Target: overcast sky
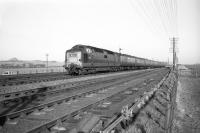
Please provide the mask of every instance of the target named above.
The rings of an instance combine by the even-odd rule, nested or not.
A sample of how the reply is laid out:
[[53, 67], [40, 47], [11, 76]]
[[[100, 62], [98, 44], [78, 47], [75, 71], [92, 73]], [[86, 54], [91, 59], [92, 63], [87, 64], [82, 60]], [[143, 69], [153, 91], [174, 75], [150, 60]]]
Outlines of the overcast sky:
[[[44, 60], [47, 52], [49, 55], [49, 60], [64, 61], [65, 53], [66, 50], [77, 44], [83, 44], [111, 50], [118, 52], [119, 47], [123, 49], [121, 53], [162, 61], [171, 60], [170, 45], [169, 37], [172, 37], [172, 34], [166, 35], [162, 28], [164, 27], [157, 25], [161, 22], [157, 14], [151, 10], [151, 6], [145, 8], [145, 12], [149, 13], [150, 17], [145, 17], [142, 8], [138, 7], [134, 2], [138, 0], [66, 0], [62, 1], [40, 0], [15, 0], [0, 0], [0, 60], [6, 60], [15, 57], [22, 60]], [[180, 63], [200, 63], [200, 0], [178, 0], [178, 54]], [[152, 1], [159, 1], [157, 0], [149, 0]]]

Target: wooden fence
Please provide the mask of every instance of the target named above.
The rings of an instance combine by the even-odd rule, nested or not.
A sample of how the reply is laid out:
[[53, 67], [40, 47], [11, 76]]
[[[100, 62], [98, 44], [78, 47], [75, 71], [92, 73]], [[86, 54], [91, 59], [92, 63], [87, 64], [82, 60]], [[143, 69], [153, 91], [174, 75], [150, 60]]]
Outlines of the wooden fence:
[[10, 73], [9, 75], [24, 74], [31, 74], [40, 73], [44, 73], [59, 72], [65, 72], [67, 71], [63, 68], [65, 67], [59, 66], [54, 66], [56, 67], [51, 67], [45, 68], [47, 67], [41, 68], [15, 68], [7, 69], [1, 68], [0, 71], [0, 75], [4, 75], [4, 74], [9, 72]]

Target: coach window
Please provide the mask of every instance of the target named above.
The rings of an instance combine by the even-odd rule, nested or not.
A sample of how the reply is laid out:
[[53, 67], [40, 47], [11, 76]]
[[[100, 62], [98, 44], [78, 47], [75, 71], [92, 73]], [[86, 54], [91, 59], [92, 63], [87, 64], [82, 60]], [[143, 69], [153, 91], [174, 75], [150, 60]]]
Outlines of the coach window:
[[107, 58], [107, 55], [104, 55], [104, 58]]

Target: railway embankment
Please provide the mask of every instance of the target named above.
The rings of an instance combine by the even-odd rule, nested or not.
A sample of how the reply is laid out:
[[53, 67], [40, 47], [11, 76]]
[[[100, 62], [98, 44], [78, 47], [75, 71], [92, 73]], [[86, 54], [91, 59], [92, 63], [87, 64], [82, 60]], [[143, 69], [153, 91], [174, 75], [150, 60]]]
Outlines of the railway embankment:
[[141, 110], [137, 115], [135, 118], [133, 126], [131, 126], [128, 130], [128, 132], [148, 132], [152, 133], [159, 132], [165, 132], [170, 133], [172, 129], [173, 118], [174, 114], [174, 110], [176, 106], [175, 99], [176, 99], [177, 81], [178, 80], [177, 73], [173, 72], [171, 72], [162, 84], [155, 93], [154, 95], [148, 102]]
[[[173, 129], [174, 115], [175, 117], [174, 110], [176, 110], [176, 96], [177, 90], [178, 76], [176, 72], [172, 71], [153, 89], [153, 95], [146, 100], [141, 100], [141, 102], [136, 106], [139, 108], [131, 111], [132, 113], [131, 117], [128, 118], [123, 120], [114, 130], [120, 130], [125, 133], [133, 133], [131, 132], [138, 133], [167, 133], [171, 133]], [[140, 99], [144, 99], [147, 97], [143, 97]]]
[[200, 76], [195, 73], [191, 69], [179, 70], [177, 73], [171, 72], [159, 89], [148, 103], [135, 116], [132, 121], [132, 125], [127, 129], [123, 132], [146, 133], [158, 133], [156, 132], [163, 133], [199, 133], [200, 131], [200, 87]]

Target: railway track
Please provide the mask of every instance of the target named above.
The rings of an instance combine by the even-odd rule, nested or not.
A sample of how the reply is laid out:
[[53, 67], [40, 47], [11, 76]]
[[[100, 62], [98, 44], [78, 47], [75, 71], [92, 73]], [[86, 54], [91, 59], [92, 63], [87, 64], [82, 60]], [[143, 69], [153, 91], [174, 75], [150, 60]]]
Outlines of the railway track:
[[[85, 111], [89, 109], [93, 106], [113, 96], [121, 93], [127, 91], [127, 89], [130, 89], [130, 85], [128, 88], [122, 86], [125, 84], [128, 84], [128, 82], [140, 78], [140, 79], [146, 76], [149, 76], [153, 74], [161, 72], [161, 70], [158, 70], [154, 71], [150, 71], [141, 73], [135, 76], [131, 75], [130, 75], [125, 78], [124, 76], [122, 80], [118, 79], [112, 80], [106, 83], [99, 85], [93, 86], [93, 89], [85, 89], [85, 92], [81, 92], [78, 94], [63, 98], [57, 99], [48, 103], [44, 103], [44, 104], [18, 111], [10, 114], [4, 115], [0, 120], [4, 120], [6, 124], [2, 127], [2, 131], [5, 132], [13, 132], [11, 131], [20, 132], [41, 132], [50, 128], [54, 126], [58, 123], [62, 123], [64, 121], [80, 112]], [[162, 70], [166, 74], [167, 70]], [[118, 87], [112, 87], [117, 85], [118, 83]], [[47, 114], [42, 116], [40, 114]], [[23, 125], [23, 129], [20, 127]], [[144, 80], [140, 81], [141, 82]], [[119, 86], [122, 85], [121, 87]], [[52, 110], [50, 109], [53, 108]], [[11, 121], [16, 121], [14, 122]], [[32, 127], [31, 129], [29, 128]]]
[[[45, 101], [49, 103], [49, 101], [52, 101], [53, 96], [55, 97], [54, 100], [55, 102], [55, 99], [63, 99], [63, 97], [68, 97], [66, 96], [72, 97], [72, 95], [76, 95], [77, 93], [79, 94], [80, 92], [85, 93], [84, 87], [85, 88], [86, 88], [109, 83], [115, 84], [115, 81], [120, 79], [123, 78], [127, 79], [128, 78], [134, 74], [135, 76], [140, 74], [144, 72], [145, 71], [137, 71], [139, 72], [134, 72], [130, 74], [127, 74], [127, 73], [123, 75], [123, 74], [119, 77], [113, 76], [107, 77], [103, 76], [103, 79], [101, 75], [100, 77], [102, 78], [95, 78], [97, 79], [90, 78], [86, 80], [78, 82], [73, 82], [69, 84], [62, 84], [55, 87], [43, 90], [38, 92], [33, 95], [28, 95], [25, 96], [26, 99], [23, 98], [25, 97], [22, 95], [17, 95], [17, 97], [13, 94], [17, 94], [16, 93], [12, 94], [15, 97], [9, 97], [14, 99], [11, 100], [13, 101], [16, 99], [20, 100], [23, 99], [23, 103], [22, 105], [26, 105], [24, 103], [26, 103], [25, 100], [30, 101], [30, 99], [34, 96], [35, 99], [33, 100], [36, 100], [39, 98], [42, 97], [50, 97], [50, 99], [47, 98]], [[11, 109], [12, 107], [12, 106], [8, 108], [3, 110], [0, 112], [0, 116], [8, 113], [9, 111], [9, 113], [14, 110], [18, 111], [21, 106], [16, 106], [18, 107], [13, 106], [16, 108]], [[12, 101], [9, 101], [5, 103], [7, 104]], [[8, 100], [7, 96], [4, 100]], [[27, 106], [31, 106], [31, 102], [29, 102], [30, 105]], [[27, 96], [31, 97], [31, 98], [27, 98]], [[34, 109], [29, 109], [29, 111], [32, 110]], [[4, 94], [5, 96], [9, 94]], [[25, 107], [22, 106], [24, 109]], [[66, 92], [67, 94], [67, 95], [65, 94]], [[37, 97], [37, 99], [36, 99], [36, 95]], [[32, 92], [31, 89], [30, 91]], [[20, 92], [16, 92], [18, 93]], [[9, 95], [11, 95], [10, 93]], [[55, 96], [56, 94], [56, 98]], [[15, 102], [14, 104], [16, 104]], [[59, 95], [60, 94], [62, 95]], [[58, 95], [60, 96], [57, 96]]]
[[[111, 77], [114, 76], [118, 75], [127, 74], [127, 72], [123, 72], [121, 73], [113, 73], [105, 75], [106, 74], [89, 76], [80, 77], [76, 78], [68, 79], [53, 81], [38, 83], [29, 84], [23, 85], [14, 86], [0, 87], [0, 102], [14, 99], [28, 96], [37, 95], [44, 93], [52, 92], [57, 92], [61, 91], [60, 87], [63, 90], [67, 90], [68, 88], [75, 87], [78, 85], [80, 86], [81, 85], [91, 81], [91, 79], [95, 79], [92, 82], [95, 82], [101, 78]], [[139, 71], [133, 71], [133, 73], [135, 73], [145, 71], [152, 71], [150, 70], [141, 70]]]
[[0, 75], [0, 86], [12, 86], [24, 84], [28, 84], [32, 83], [41, 82], [57, 80], [61, 79], [65, 79], [70, 77], [67, 73], [67, 72], [62, 72], [57, 73], [44, 73], [32, 74], [28, 74], [12, 75]]
[[[45, 89], [37, 92], [36, 91], [34, 95], [31, 94], [29, 95], [28, 94], [24, 96], [25, 95], [18, 95], [16, 96], [15, 94], [24, 93], [23, 91], [17, 92], [12, 93], [14, 94], [9, 94], [11, 93], [1, 95], [1, 96], [14, 95], [14, 97], [5, 97], [5, 99], [2, 99], [5, 105], [9, 104], [10, 102], [18, 100], [23, 100], [23, 104], [27, 98], [28, 101], [33, 95], [36, 99], [36, 96], [41, 97], [51, 97], [51, 99], [46, 98], [48, 99], [45, 101], [48, 101], [52, 99], [52, 96], [61, 94], [61, 96], [58, 96], [55, 98], [60, 97], [66, 97], [66, 94], [62, 95], [62, 93], [66, 93], [70, 96], [71, 95], [75, 95], [73, 94], [78, 93], [82, 91], [84, 92], [85, 91], [84, 88], [86, 88], [98, 85], [109, 83], [115, 83], [115, 80], [118, 80], [122, 78], [126, 78], [132, 76], [133, 73], [135, 76], [140, 74], [144, 72], [145, 71], [137, 71], [129, 74], [127, 73], [122, 73], [120, 77], [116, 77], [117, 74], [111, 75], [107, 77], [103, 76], [97, 77], [96, 78], [94, 77], [86, 78], [86, 79], [74, 82], [70, 82], [70, 84], [63, 84], [47, 88], [43, 88]], [[6, 113], [2, 113], [0, 112], [1, 115]], [[34, 90], [28, 90], [31, 92]], [[11, 110], [9, 107], [7, 110]], [[6, 104], [5, 104], [5, 100], [7, 101]], [[10, 99], [8, 102], [8, 98]], [[5, 111], [4, 111], [2, 112], [7, 112]], [[27, 92], [26, 90], [25, 92]], [[29, 96], [29, 98], [27, 97]], [[30, 102], [29, 104], [31, 104]]]
[[[133, 105], [133, 101], [140, 98], [145, 94], [150, 91], [150, 88], [154, 88], [163, 77], [166, 73], [161, 74], [163, 75], [154, 75], [150, 74], [150, 75], [146, 77], [146, 75], [144, 78], [145, 80], [141, 82], [137, 82], [137, 80], [134, 80], [134, 82], [124, 85], [127, 86], [127, 90], [111, 97], [106, 100], [100, 104], [98, 104], [95, 106], [91, 108], [93, 109], [86, 111], [90, 113], [86, 114], [84, 111], [82, 114], [80, 113], [73, 118], [62, 124], [62, 126], [68, 125], [68, 129], [71, 123], [72, 124], [74, 129], [71, 130], [74, 132], [79, 132], [77, 131], [88, 132], [98, 132], [103, 131], [103, 130], [112, 120], [117, 118], [120, 116], [121, 112], [121, 108], [125, 105]], [[74, 122], [70, 122], [72, 121], [77, 121], [78, 124], [74, 125]], [[79, 117], [80, 115], [80, 119], [76, 120], [78, 115]], [[78, 122], [81, 121], [83, 122]]]
[[[54, 73], [45, 73], [29, 74], [12, 75], [0, 75], [0, 87], [12, 86], [21, 85], [36, 83], [52, 81], [57, 80], [67, 79], [72, 78], [76, 78], [77, 76], [70, 75], [66, 72], [56, 72]], [[77, 77], [83, 77], [91, 75], [96, 75], [96, 73], [91, 73], [87, 75], [80, 75]], [[109, 72], [104, 73], [106, 72], [99, 72], [98, 75], [105, 74]], [[114, 72], [110, 72], [108, 73], [112, 73]]]

